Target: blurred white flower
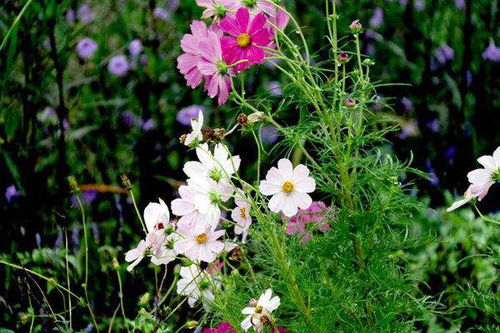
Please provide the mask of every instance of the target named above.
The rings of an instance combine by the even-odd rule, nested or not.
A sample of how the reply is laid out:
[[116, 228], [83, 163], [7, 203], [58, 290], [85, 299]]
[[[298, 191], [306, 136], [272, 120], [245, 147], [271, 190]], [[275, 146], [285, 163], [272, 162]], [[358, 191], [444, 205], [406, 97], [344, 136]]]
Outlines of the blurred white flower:
[[181, 279], [177, 283], [177, 293], [181, 295], [189, 296], [188, 303], [190, 307], [194, 307], [195, 303], [202, 298], [211, 301], [215, 299], [213, 292], [213, 287], [220, 288], [220, 281], [212, 276], [203, 271], [196, 265], [194, 263], [188, 267], [182, 267], [180, 270]]

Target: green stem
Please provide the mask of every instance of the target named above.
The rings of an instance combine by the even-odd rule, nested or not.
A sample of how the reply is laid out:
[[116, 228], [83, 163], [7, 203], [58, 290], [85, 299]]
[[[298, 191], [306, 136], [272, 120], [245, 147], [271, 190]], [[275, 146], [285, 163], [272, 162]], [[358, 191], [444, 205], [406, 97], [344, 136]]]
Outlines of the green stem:
[[475, 209], [482, 219], [488, 222], [490, 222], [495, 224], [500, 225], [500, 221], [498, 221], [489, 217], [483, 215], [478, 208], [476, 204], [474, 204]]
[[29, 6], [33, 1], [34, 0], [28, 0], [18, 15], [15, 19], [8, 31], [3, 39], [1, 44], [0, 45], [0, 52], [2, 51], [11, 35], [15, 27], [18, 25], [21, 18], [22, 17]]
[[148, 233], [145, 224], [139, 211], [138, 206], [136, 202], [134, 194], [132, 189], [131, 188], [128, 192], [132, 200], [134, 208], [139, 219], [142, 227], [145, 234], [146, 236]]

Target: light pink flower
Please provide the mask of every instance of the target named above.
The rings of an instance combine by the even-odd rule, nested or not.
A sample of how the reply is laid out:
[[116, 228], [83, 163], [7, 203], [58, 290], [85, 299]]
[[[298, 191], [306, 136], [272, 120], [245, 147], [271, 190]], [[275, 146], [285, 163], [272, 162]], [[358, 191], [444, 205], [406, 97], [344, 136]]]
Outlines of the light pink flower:
[[243, 7], [247, 8], [252, 15], [256, 15], [263, 12], [270, 16], [275, 16], [277, 7], [273, 4], [271, 0], [239, 0], [241, 8], [242, 7]]
[[246, 243], [248, 232], [249, 227], [252, 223], [252, 219], [249, 214], [250, 210], [250, 205], [242, 198], [236, 196], [235, 201], [237, 206], [232, 210], [231, 215], [232, 220], [236, 223], [234, 230], [235, 234], [242, 235], [242, 243]]
[[269, 202], [269, 209], [273, 212], [278, 212], [282, 211], [285, 216], [291, 217], [297, 214], [298, 208], [305, 209], [309, 208], [312, 202], [311, 197], [306, 193], [310, 193], [315, 190], [316, 184], [313, 178], [309, 176], [309, 169], [305, 166], [299, 163], [294, 169], [290, 160], [286, 159], [281, 159], [278, 163], [278, 168], [273, 167], [268, 171], [265, 181], [261, 181], [259, 188], [262, 194], [272, 196]]
[[203, 261], [209, 263], [213, 262], [222, 251], [224, 248], [224, 243], [218, 240], [225, 232], [224, 230], [214, 231], [213, 232], [209, 226], [198, 223], [189, 228], [179, 228], [178, 231], [180, 235], [179, 239], [174, 243], [174, 249], [177, 253], [186, 255], [190, 259], [194, 261]]
[[199, 161], [190, 161], [185, 163], [183, 170], [188, 177], [201, 176], [210, 178], [217, 182], [221, 180], [228, 180], [239, 168], [241, 161], [240, 157], [238, 155], [234, 156], [230, 156], [228, 147], [221, 143], [216, 144], [213, 150], [213, 154], [209, 149], [209, 145], [205, 143], [200, 145], [196, 149], [196, 153]]
[[201, 7], [207, 8], [203, 11], [202, 18], [207, 19], [213, 17], [215, 21], [218, 21], [220, 18], [225, 16], [228, 11], [234, 10], [238, 8], [239, 6], [238, 2], [234, 0], [196, 0], [197, 4]]
[[205, 40], [210, 36], [218, 36], [215, 32], [209, 30], [204, 22], [200, 21], [193, 21], [190, 26], [191, 28], [191, 34], [185, 34], [181, 41], [181, 47], [184, 52], [177, 59], [178, 64], [177, 67], [184, 76], [189, 86], [194, 89], [196, 87], [203, 81], [203, 75], [198, 69], [197, 65], [201, 58], [200, 43]]
[[202, 58], [198, 63], [198, 69], [205, 77], [205, 88], [208, 92], [209, 97], [213, 98], [218, 95], [218, 105], [223, 104], [228, 100], [229, 92], [231, 88], [231, 81], [230, 77], [234, 75], [234, 70], [228, 66], [226, 62], [223, 60], [222, 53], [221, 42], [218, 36], [210, 34], [206, 40], [200, 43], [200, 50]]
[[477, 198], [480, 201], [486, 196], [490, 188], [495, 182], [500, 181], [500, 147], [497, 147], [492, 156], [488, 155], [482, 156], [477, 160], [484, 168], [476, 169], [468, 173], [467, 177], [471, 184], [465, 193], [464, 198], [453, 203], [447, 210], [449, 212], [454, 210], [462, 206], [472, 200]]
[[255, 17], [251, 18], [248, 10], [244, 8], [240, 8], [234, 17], [230, 16], [226, 16], [220, 23], [220, 27], [222, 31], [230, 36], [222, 37], [221, 41], [224, 60], [230, 65], [242, 60], [247, 60], [236, 65], [235, 69], [239, 71], [247, 69], [252, 65], [262, 63], [265, 57], [265, 52], [261, 47], [269, 46], [273, 36], [266, 26], [267, 18], [263, 13], [259, 13]]
[[289, 221], [288, 226], [286, 232], [288, 234], [298, 234], [302, 235], [301, 241], [306, 241], [311, 238], [311, 234], [307, 230], [307, 224], [316, 224], [317, 228], [322, 232], [324, 232], [331, 229], [330, 225], [324, 221], [324, 215], [327, 209], [327, 207], [324, 202], [318, 202], [314, 201], [309, 208], [305, 209], [299, 209], [297, 215], [293, 217]]

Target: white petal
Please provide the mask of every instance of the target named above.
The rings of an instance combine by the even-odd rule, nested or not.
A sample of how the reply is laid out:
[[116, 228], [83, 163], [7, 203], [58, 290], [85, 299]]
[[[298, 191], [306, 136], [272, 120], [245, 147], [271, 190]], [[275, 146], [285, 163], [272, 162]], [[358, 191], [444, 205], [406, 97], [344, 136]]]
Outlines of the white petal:
[[253, 315], [249, 315], [241, 322], [241, 326], [246, 333], [252, 326], [251, 320], [252, 316]]
[[286, 159], [280, 159], [278, 162], [278, 168], [281, 174], [285, 179], [289, 179], [292, 178], [293, 172], [293, 166], [290, 160]]
[[278, 296], [274, 296], [267, 304], [266, 309], [270, 312], [272, 312], [277, 309], [280, 305], [280, 299]]
[[282, 187], [283, 186], [272, 183], [268, 181], [261, 181], [259, 187], [260, 192], [264, 195], [273, 195], [281, 191]]
[[303, 179], [309, 176], [309, 169], [304, 165], [300, 164], [296, 166], [293, 171], [293, 179], [294, 181], [298, 180]]
[[496, 164], [495, 160], [492, 156], [484, 155], [486, 156], [481, 156], [477, 161], [487, 169], [490, 170], [495, 170], [496, 168]]
[[296, 205], [301, 209], [307, 209], [311, 206], [312, 202], [312, 199], [308, 194], [299, 192], [293, 192], [292, 195]]
[[148, 205], [144, 210], [144, 219], [146, 226], [148, 232], [154, 231], [155, 227], [158, 222], [162, 222], [160, 218], [163, 212], [163, 207], [158, 203], [151, 202]]
[[286, 194], [282, 192], [278, 192], [272, 196], [269, 202], [269, 208], [271, 211], [276, 213], [281, 211], [283, 208], [285, 204], [286, 198]]
[[469, 172], [467, 176], [470, 183], [475, 184], [480, 184], [485, 183], [491, 180], [491, 172], [485, 169], [476, 169], [474, 170]]
[[494, 159], [496, 164], [496, 168], [497, 170], [500, 169], [500, 145], [494, 152], [492, 156], [493, 156]]
[[183, 168], [184, 173], [189, 177], [192, 177], [196, 175], [206, 175], [208, 170], [204, 167], [202, 163], [195, 161], [188, 161], [190, 162], [186, 162]]
[[314, 192], [316, 188], [316, 184], [314, 179], [310, 177], [306, 177], [299, 180], [294, 180], [294, 187], [296, 191], [301, 192], [309, 193]]

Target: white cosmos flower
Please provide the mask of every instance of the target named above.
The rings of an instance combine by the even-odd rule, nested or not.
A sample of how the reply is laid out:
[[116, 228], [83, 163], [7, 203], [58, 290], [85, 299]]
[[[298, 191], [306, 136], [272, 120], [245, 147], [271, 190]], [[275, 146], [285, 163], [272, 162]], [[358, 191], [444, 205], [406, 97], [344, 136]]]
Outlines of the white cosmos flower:
[[473, 199], [477, 199], [480, 201], [486, 196], [490, 188], [495, 182], [500, 180], [500, 147], [497, 147], [492, 156], [488, 155], [482, 156], [477, 160], [484, 168], [475, 169], [467, 174], [470, 185], [464, 195], [464, 198], [453, 203], [447, 210], [449, 212], [454, 210], [464, 205]]
[[148, 232], [145, 239], [140, 241], [137, 247], [127, 252], [125, 259], [128, 262], [133, 262], [127, 268], [128, 271], [132, 271], [142, 260], [145, 256], [147, 251], [149, 250], [151, 254], [151, 262], [156, 265], [166, 264], [176, 259], [176, 254], [173, 250], [170, 243], [174, 240], [176, 236], [175, 234], [167, 235], [165, 234], [166, 228], [170, 223], [170, 214], [167, 206], [162, 199], [159, 199], [159, 203], [149, 203], [144, 212], [144, 221]]
[[191, 119], [191, 122], [192, 132], [186, 135], [184, 142], [184, 145], [189, 146], [198, 142], [201, 142], [203, 139], [202, 129], [204, 120], [203, 113], [200, 109], [198, 115], [198, 116], [199, 117]]
[[248, 316], [242, 321], [241, 326], [245, 332], [253, 326], [256, 332], [261, 332], [265, 323], [266, 323], [272, 320], [271, 313], [275, 310], [280, 306], [280, 298], [277, 296], [272, 297], [272, 289], [267, 289], [264, 294], [262, 294], [256, 304], [252, 304], [242, 310], [242, 313]]
[[189, 306], [193, 308], [197, 300], [204, 298], [210, 301], [214, 301], [213, 286], [220, 289], [220, 280], [202, 271], [197, 265], [193, 264], [188, 267], [182, 267], [180, 270], [181, 279], [178, 280], [177, 285], [177, 293], [181, 295], [189, 296], [188, 301]]
[[225, 232], [224, 230], [212, 231], [210, 225], [205, 225], [198, 223], [191, 227], [187, 228], [178, 227], [179, 236], [174, 245], [174, 249], [177, 253], [186, 255], [191, 261], [203, 261], [209, 263], [213, 262], [224, 249], [224, 243], [218, 240]]
[[227, 201], [232, 193], [232, 188], [224, 181], [216, 182], [209, 178], [196, 176], [187, 180], [188, 186], [183, 185], [179, 189], [180, 198], [172, 201], [172, 213], [181, 217], [178, 222], [179, 227], [187, 228], [199, 222], [205, 225], [211, 225], [213, 230], [218, 225], [221, 215], [219, 203]]
[[208, 144], [204, 143], [196, 148], [196, 153], [199, 161], [190, 161], [185, 164], [183, 170], [188, 177], [202, 176], [210, 178], [217, 182], [223, 179], [228, 180], [230, 176], [234, 174], [239, 168], [241, 160], [239, 156], [230, 157], [228, 148], [222, 143], [215, 145], [214, 152], [210, 152]]
[[269, 209], [273, 212], [278, 212], [282, 211], [285, 216], [291, 217], [297, 214], [298, 208], [303, 209], [309, 208], [312, 203], [312, 199], [307, 193], [314, 192], [316, 185], [314, 179], [309, 176], [309, 169], [305, 166], [299, 163], [294, 169], [290, 160], [286, 159], [282, 159], [278, 161], [278, 168], [273, 167], [268, 171], [265, 181], [261, 181], [259, 188], [262, 194], [267, 195], [273, 195], [269, 202]]

